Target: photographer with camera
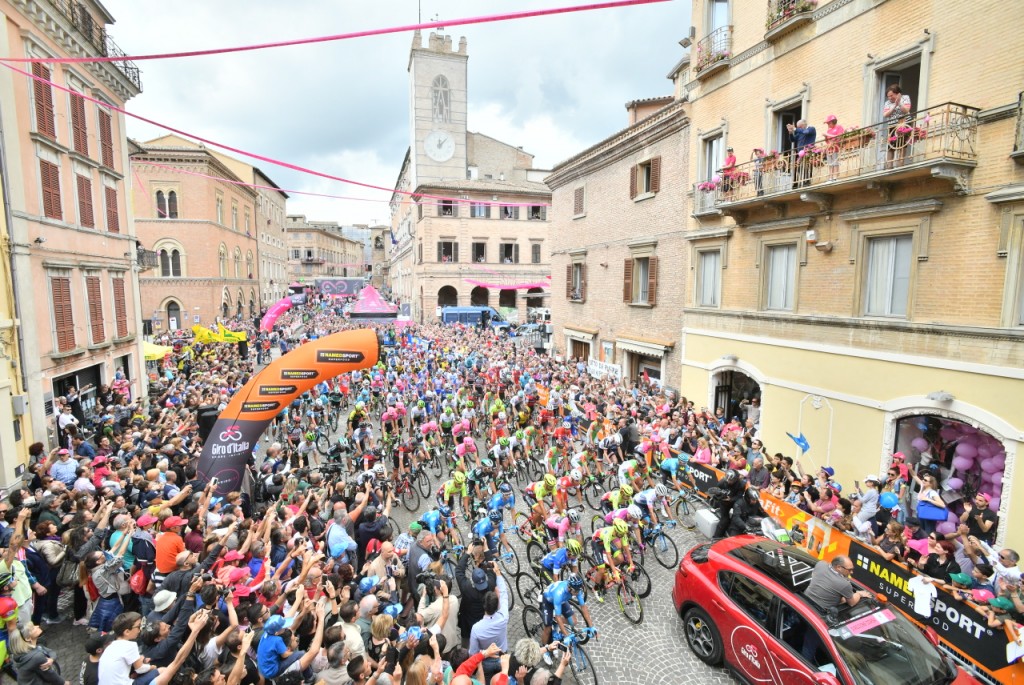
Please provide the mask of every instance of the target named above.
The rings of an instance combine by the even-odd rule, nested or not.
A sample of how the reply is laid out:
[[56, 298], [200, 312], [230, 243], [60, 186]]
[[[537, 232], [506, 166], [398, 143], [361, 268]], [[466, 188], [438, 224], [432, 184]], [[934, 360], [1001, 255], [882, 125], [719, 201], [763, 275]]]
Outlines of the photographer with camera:
[[387, 493], [383, 513], [379, 515], [377, 507], [371, 504], [366, 506], [362, 513], [356, 530], [357, 556], [357, 568], [362, 568], [366, 558], [367, 547], [371, 540], [385, 541], [382, 533], [389, 521], [393, 499], [393, 493]]
[[487, 568], [485, 559], [486, 547], [482, 540], [473, 539], [456, 565], [455, 578], [461, 592], [461, 602], [458, 614], [459, 626], [463, 636], [469, 636], [474, 624], [484, 617], [484, 597], [495, 588], [496, 578], [493, 562]]
[[449, 650], [455, 649], [462, 644], [458, 624], [458, 615], [460, 603], [460, 598], [450, 593], [447, 580], [439, 578], [432, 572], [421, 574], [420, 583], [420, 595], [416, 618], [427, 629], [436, 634], [442, 635], [445, 639], [445, 644]]

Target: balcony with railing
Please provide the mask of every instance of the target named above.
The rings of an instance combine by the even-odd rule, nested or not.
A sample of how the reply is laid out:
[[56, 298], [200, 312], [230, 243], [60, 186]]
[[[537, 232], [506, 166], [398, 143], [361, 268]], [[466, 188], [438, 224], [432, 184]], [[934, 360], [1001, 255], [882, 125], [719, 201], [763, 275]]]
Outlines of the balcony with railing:
[[159, 266], [159, 255], [156, 251], [139, 248], [136, 252], [138, 266], [140, 271], [146, 271]]
[[817, 0], [768, 0], [765, 40], [771, 42], [794, 29], [813, 20], [812, 14], [817, 6]]
[[740, 221], [749, 209], [768, 204], [777, 205], [791, 200], [830, 205], [831, 195], [867, 187], [878, 188], [886, 194], [893, 183], [928, 178], [949, 180], [957, 192], [966, 192], [970, 172], [977, 164], [978, 108], [947, 102], [912, 114], [898, 122], [883, 122], [850, 130], [832, 141], [821, 141], [802, 150], [785, 153], [772, 152], [759, 159], [720, 170], [718, 176], [695, 187], [694, 211], [696, 215], [716, 213], [730, 214]]
[[[60, 12], [97, 52], [99, 56], [118, 57], [127, 56], [113, 41], [102, 24], [98, 24], [83, 4], [74, 0], [50, 0], [51, 5]], [[125, 60], [111, 62], [137, 89], [141, 90], [141, 71], [133, 62]]]
[[301, 259], [301, 263], [304, 264], [321, 265], [325, 264], [326, 259], [316, 257], [311, 255], [304, 255]]
[[694, 68], [696, 78], [700, 79], [705, 78], [729, 66], [732, 44], [731, 26], [723, 26], [711, 32], [697, 43], [695, 48], [696, 56]]
[[1024, 164], [1024, 92], [1021, 92], [1018, 97], [1015, 130], [1014, 147], [1011, 156], [1018, 164]]

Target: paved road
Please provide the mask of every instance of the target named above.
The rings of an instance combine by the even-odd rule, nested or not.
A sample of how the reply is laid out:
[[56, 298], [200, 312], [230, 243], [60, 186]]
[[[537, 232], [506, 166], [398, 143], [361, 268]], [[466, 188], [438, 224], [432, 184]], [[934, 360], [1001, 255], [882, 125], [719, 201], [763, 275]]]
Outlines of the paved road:
[[[664, 685], [688, 683], [698, 685], [732, 684], [736, 681], [726, 670], [707, 667], [694, 656], [684, 640], [681, 623], [673, 608], [671, 597], [674, 570], [665, 569], [650, 558], [646, 567], [652, 579], [653, 591], [644, 602], [644, 619], [642, 624], [635, 626], [627, 622], [619, 612], [613, 596], [603, 604], [591, 603], [591, 611], [600, 634], [599, 639], [588, 644], [587, 649], [595, 663], [601, 685]], [[43, 642], [58, 652], [65, 679], [75, 682], [84, 654], [85, 628], [71, 626], [68, 619], [63, 624], [47, 627]], [[681, 553], [706, 539], [698, 532], [676, 529], [671, 532]], [[524, 635], [521, 611], [522, 605], [518, 597], [509, 622], [509, 645]], [[392, 513], [398, 528], [402, 531], [415, 515], [398, 505]], [[515, 535], [510, 535], [521, 561], [525, 566], [525, 548]], [[70, 596], [67, 592], [61, 603], [64, 615], [70, 616]], [[432, 500], [423, 499], [419, 511], [424, 511], [432, 504]], [[567, 672], [566, 682], [572, 684], [574, 680]]]

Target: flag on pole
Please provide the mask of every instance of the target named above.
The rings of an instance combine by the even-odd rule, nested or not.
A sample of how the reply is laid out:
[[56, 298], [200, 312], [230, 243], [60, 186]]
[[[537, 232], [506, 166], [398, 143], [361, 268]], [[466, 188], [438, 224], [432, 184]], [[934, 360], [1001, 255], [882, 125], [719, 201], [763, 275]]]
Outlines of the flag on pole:
[[805, 436], [801, 433], [797, 436], [787, 432], [787, 434], [801, 450], [803, 452], [807, 452], [810, 450], [810, 446]]

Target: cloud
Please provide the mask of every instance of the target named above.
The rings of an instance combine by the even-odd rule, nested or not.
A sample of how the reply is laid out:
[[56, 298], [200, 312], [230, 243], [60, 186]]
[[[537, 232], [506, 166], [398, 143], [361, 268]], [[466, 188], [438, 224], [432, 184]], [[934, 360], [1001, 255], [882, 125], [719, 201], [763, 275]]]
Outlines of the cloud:
[[[216, 56], [141, 62], [144, 93], [129, 103], [127, 109], [211, 139], [332, 174], [392, 187], [408, 145], [408, 60], [411, 32], [345, 41]], [[624, 127], [626, 101], [672, 92], [664, 73], [683, 55], [677, 43], [689, 27], [689, 3], [673, 2], [452, 28], [452, 37], [466, 36], [469, 47], [469, 128], [535, 153], [538, 166], [549, 167]], [[344, 3], [325, 3], [319, 0], [231, 0], [155, 3], [132, 0], [104, 0], [117, 21], [110, 33], [129, 55], [260, 43], [417, 23], [417, 4], [407, 0], [349, 0]], [[256, 163], [283, 188], [380, 198], [379, 203], [292, 197], [288, 211], [346, 224], [388, 220], [388, 194], [357, 190], [261, 162]], [[421, 0], [424, 21], [438, 14], [443, 19], [582, 4], [585, 0], [524, 0], [481, 3], [468, 0]], [[144, 140], [162, 134], [161, 130], [129, 120], [128, 135]]]

